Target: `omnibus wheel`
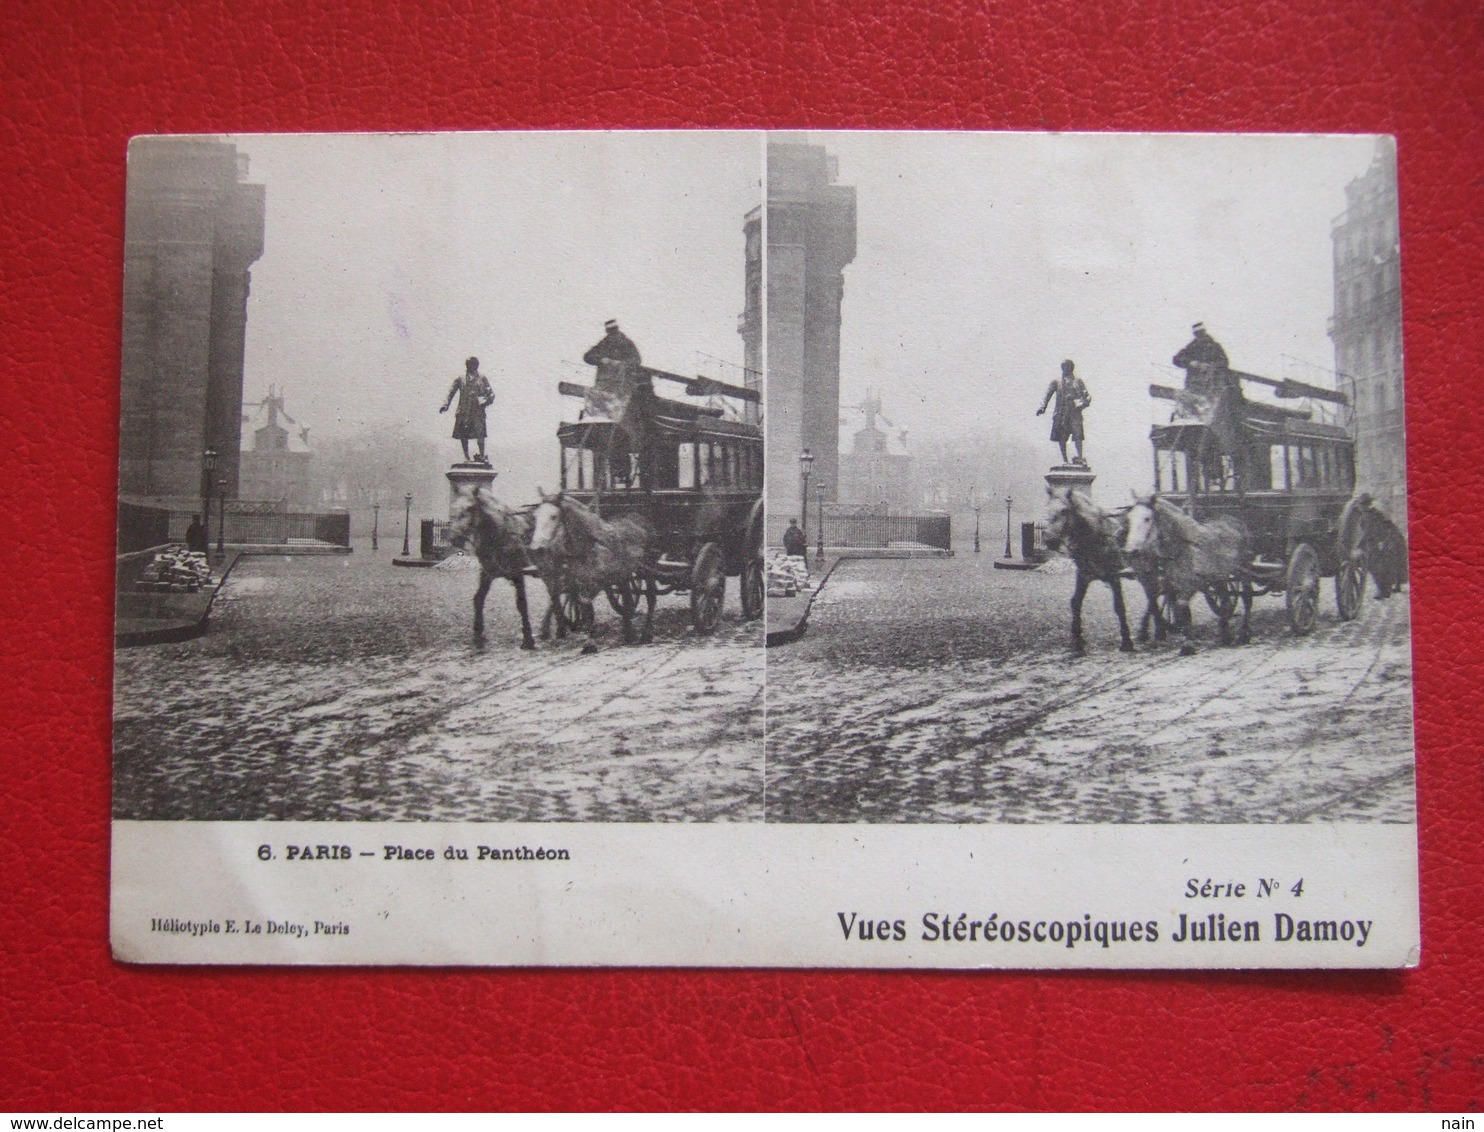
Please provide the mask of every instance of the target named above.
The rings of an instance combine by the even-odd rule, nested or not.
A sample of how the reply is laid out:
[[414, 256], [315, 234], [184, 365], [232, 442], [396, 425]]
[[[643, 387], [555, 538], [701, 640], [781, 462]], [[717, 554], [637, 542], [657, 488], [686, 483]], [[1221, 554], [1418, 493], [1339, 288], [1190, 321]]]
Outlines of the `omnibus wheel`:
[[1300, 541], [1290, 555], [1285, 582], [1287, 615], [1290, 627], [1296, 636], [1304, 636], [1312, 632], [1316, 624], [1319, 598], [1320, 574], [1318, 554], [1310, 544]]
[[1335, 576], [1337, 613], [1341, 621], [1351, 621], [1361, 614], [1364, 603], [1368, 562], [1367, 548], [1369, 543], [1366, 496], [1347, 502], [1341, 516], [1336, 551], [1339, 562]]
[[1161, 586], [1156, 598], [1155, 607], [1155, 615], [1162, 623], [1166, 631], [1175, 630], [1181, 628], [1181, 604], [1170, 590]]
[[637, 578], [632, 577], [619, 583], [606, 587], [605, 592], [609, 602], [615, 613], [621, 616], [632, 616], [638, 609], [642, 595], [642, 587]]
[[1225, 624], [1235, 612], [1241, 591], [1239, 585], [1229, 578], [1221, 581], [1212, 583], [1205, 587], [1204, 594], [1207, 603], [1212, 612]]
[[576, 590], [568, 589], [561, 592], [558, 602], [558, 614], [569, 631], [591, 631], [593, 624], [593, 613], [592, 606], [584, 601]]
[[1364, 551], [1358, 550], [1349, 555], [1340, 565], [1335, 578], [1337, 612], [1341, 621], [1350, 621], [1358, 617], [1363, 610], [1366, 593], [1367, 563]]
[[707, 542], [701, 549], [692, 568], [690, 586], [690, 599], [693, 627], [698, 634], [708, 634], [714, 631], [720, 622], [725, 595], [726, 576], [723, 569], [720, 549], [716, 544]]
[[763, 564], [760, 557], [752, 557], [744, 564], [739, 579], [740, 596], [744, 619], [750, 621], [760, 618], [764, 614], [765, 586]]

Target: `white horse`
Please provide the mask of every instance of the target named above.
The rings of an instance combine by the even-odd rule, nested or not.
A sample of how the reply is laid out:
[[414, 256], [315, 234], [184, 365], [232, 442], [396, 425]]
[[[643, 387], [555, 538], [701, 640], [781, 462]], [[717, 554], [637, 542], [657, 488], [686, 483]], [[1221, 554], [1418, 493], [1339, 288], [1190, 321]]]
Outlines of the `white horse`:
[[[640, 643], [650, 643], [657, 594], [654, 574], [649, 561], [650, 528], [643, 521], [628, 517], [606, 521], [576, 499], [560, 493], [544, 497], [536, 507], [529, 545], [530, 555], [559, 595], [571, 596], [579, 612], [573, 627], [586, 627], [590, 636], [583, 652], [596, 652], [593, 599], [608, 589], [644, 583], [648, 611], [639, 637]], [[625, 643], [633, 643], [632, 619], [634, 610], [630, 603], [619, 603]], [[569, 624], [558, 610], [558, 635], [563, 635]]]
[[1129, 512], [1123, 548], [1128, 563], [1139, 573], [1157, 573], [1159, 589], [1170, 599], [1177, 625], [1183, 630], [1182, 655], [1192, 655], [1195, 650], [1191, 637], [1190, 599], [1196, 592], [1205, 592], [1212, 609], [1218, 614], [1222, 644], [1232, 644], [1230, 622], [1239, 592], [1243, 605], [1243, 618], [1236, 640], [1242, 644], [1250, 642], [1249, 624], [1253, 590], [1248, 572], [1251, 556], [1249, 531], [1240, 521], [1222, 515], [1202, 524], [1158, 495], [1137, 496]]

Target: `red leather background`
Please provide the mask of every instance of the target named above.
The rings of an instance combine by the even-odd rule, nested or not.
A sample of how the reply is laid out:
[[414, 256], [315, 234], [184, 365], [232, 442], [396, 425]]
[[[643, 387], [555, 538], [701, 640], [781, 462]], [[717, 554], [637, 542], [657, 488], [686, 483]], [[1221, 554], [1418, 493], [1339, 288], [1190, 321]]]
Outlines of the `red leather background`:
[[[0, 391], [0, 610], [3, 614], [0, 882], [0, 1106], [24, 1109], [667, 1107], [1343, 1108], [1475, 1110], [1484, 1102], [1484, 854], [1480, 850], [1481, 494], [1481, 187], [1484, 183], [1484, 24], [1476, 1], [1292, 0], [1287, 3], [1037, 0], [1030, 3], [686, 2], [566, 3], [438, 4], [16, 0], [0, 12], [0, 265]], [[1406, 974], [905, 974], [693, 972], [145, 970], [115, 965], [107, 946], [110, 638], [125, 142], [134, 133], [645, 125], [1383, 131], [1399, 135], [1410, 441], [1424, 957], [1421, 969]]]

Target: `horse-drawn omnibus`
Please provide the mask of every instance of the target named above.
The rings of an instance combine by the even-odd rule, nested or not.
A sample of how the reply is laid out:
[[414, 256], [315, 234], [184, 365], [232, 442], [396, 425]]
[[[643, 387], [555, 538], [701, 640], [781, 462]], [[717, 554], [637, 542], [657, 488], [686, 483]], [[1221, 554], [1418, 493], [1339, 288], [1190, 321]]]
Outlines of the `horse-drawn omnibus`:
[[1297, 636], [1311, 632], [1317, 620], [1321, 578], [1334, 578], [1336, 609], [1341, 620], [1351, 620], [1360, 614], [1366, 593], [1368, 499], [1355, 497], [1355, 443], [1345, 427], [1316, 418], [1315, 410], [1246, 398], [1243, 383], [1272, 388], [1280, 399], [1348, 405], [1343, 393], [1293, 381], [1279, 381], [1233, 370], [1211, 370], [1206, 385], [1193, 392], [1151, 384], [1150, 395], [1177, 405], [1170, 421], [1152, 427], [1155, 491], [1201, 523], [1217, 517], [1236, 519], [1247, 528], [1251, 556], [1243, 575], [1205, 586], [1206, 600], [1223, 620], [1232, 614], [1246, 580], [1255, 595], [1284, 593], [1290, 627]]
[[[702, 635], [712, 632], [721, 620], [728, 577], [737, 577], [743, 618], [753, 620], [763, 615], [763, 440], [760, 426], [745, 419], [731, 419], [715, 402], [722, 399], [745, 406], [761, 402], [757, 390], [701, 377], [689, 378], [646, 367], [634, 367], [636, 382], [606, 415], [601, 399], [595, 408], [591, 387], [561, 382], [561, 393], [585, 399], [584, 418], [559, 425], [562, 492], [598, 513], [603, 519], [638, 518], [651, 532], [644, 577], [636, 575], [603, 587], [616, 613], [633, 615], [651, 580], [658, 594], [689, 594], [693, 628]], [[656, 395], [649, 384], [654, 380], [678, 382], [695, 401], [681, 401]], [[579, 626], [587, 614], [574, 594], [562, 594], [561, 612], [570, 625]]]

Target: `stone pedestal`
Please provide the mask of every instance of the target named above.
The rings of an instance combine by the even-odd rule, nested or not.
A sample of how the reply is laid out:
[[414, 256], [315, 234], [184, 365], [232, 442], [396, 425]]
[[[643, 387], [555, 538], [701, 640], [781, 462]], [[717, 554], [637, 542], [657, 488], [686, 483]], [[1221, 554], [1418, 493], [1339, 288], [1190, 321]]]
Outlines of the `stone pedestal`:
[[460, 462], [455, 464], [445, 473], [450, 485], [449, 502], [449, 514], [451, 519], [454, 502], [462, 491], [472, 491], [480, 487], [489, 488], [498, 474], [489, 465], [475, 462]]
[[[475, 462], [460, 462], [454, 464], [445, 474], [449, 482], [449, 520], [453, 518], [454, 503], [462, 492], [490, 486], [498, 474], [488, 465]], [[450, 548], [435, 537], [435, 525], [432, 519], [419, 520], [418, 542], [419, 552], [393, 558], [393, 565], [408, 567], [429, 567], [437, 564], [450, 552]]]
[[1053, 489], [1072, 488], [1090, 496], [1091, 486], [1096, 477], [1090, 467], [1084, 464], [1064, 464], [1053, 466], [1045, 476], [1046, 483]]

